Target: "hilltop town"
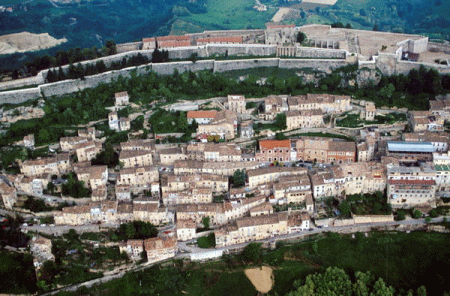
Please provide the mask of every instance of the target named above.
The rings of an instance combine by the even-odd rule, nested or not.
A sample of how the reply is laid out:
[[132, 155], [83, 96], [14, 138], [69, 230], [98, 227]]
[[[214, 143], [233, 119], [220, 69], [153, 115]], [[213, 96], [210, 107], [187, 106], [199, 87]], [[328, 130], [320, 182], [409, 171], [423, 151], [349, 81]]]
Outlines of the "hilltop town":
[[[279, 236], [308, 232], [316, 228], [390, 222], [412, 216], [447, 214], [442, 209], [450, 200], [450, 161], [448, 127], [450, 116], [450, 95], [438, 95], [429, 102], [429, 110], [415, 111], [405, 108], [377, 106], [374, 102], [356, 99], [351, 96], [316, 91], [302, 95], [283, 94], [254, 98], [232, 93], [227, 96], [196, 100], [161, 100], [144, 106], [122, 89], [109, 99], [115, 104], [101, 109], [106, 118], [68, 127], [58, 142], [44, 146], [45, 155], [30, 156], [43, 148], [36, 145], [36, 137], [50, 139], [52, 135], [28, 134], [10, 146], [29, 151], [29, 156], [15, 159], [0, 174], [0, 193], [6, 213], [19, 213], [27, 218], [21, 231], [42, 233], [30, 242], [36, 268], [40, 268], [49, 260], [56, 260], [52, 250], [52, 240], [44, 235], [67, 235], [73, 228], [78, 232], [107, 232], [137, 222], [152, 223], [160, 232], [145, 238], [130, 238], [114, 243], [129, 261], [155, 263], [174, 257], [181, 252], [191, 252], [192, 261], [221, 257], [227, 247], [255, 241], [274, 240]], [[335, 29], [325, 26], [307, 26], [300, 28], [288, 25], [268, 24], [267, 29], [230, 32], [215, 31], [189, 35], [148, 38], [136, 43], [117, 46], [120, 52], [168, 50], [169, 56], [193, 54], [192, 45], [199, 51], [212, 48], [232, 54], [231, 48], [247, 51], [252, 48], [280, 56], [299, 58], [326, 57], [388, 72], [395, 68], [395, 74], [423, 65], [447, 73], [449, 66], [431, 62], [439, 55], [441, 61], [446, 59], [447, 53], [439, 51], [423, 36]], [[49, 111], [44, 93], [40, 91], [37, 97], [31, 96], [19, 102], [37, 100], [30, 106], [10, 106], [1, 112], [3, 126], [44, 117]], [[306, 34], [309, 47], [299, 46], [298, 33]], [[23, 90], [4, 92], [6, 100], [20, 96]], [[45, 209], [38, 212], [28, 205], [42, 201]], [[203, 246], [206, 237], [210, 251], [195, 252], [195, 248]], [[183, 63], [186, 72], [201, 60]], [[266, 45], [257, 46], [263, 39]], [[64, 110], [63, 117], [71, 115]]]

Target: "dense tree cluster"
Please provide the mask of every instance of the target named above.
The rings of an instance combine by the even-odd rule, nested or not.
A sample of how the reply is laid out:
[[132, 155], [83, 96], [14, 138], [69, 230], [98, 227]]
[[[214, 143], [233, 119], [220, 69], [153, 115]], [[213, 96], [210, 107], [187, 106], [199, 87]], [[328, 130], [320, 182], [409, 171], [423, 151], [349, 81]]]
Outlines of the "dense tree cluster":
[[89, 197], [90, 195], [90, 189], [86, 188], [83, 181], [78, 181], [75, 174], [71, 172], [68, 176], [67, 181], [67, 182], [62, 185], [62, 194], [67, 196], [71, 196], [77, 198]]
[[[296, 281], [294, 284], [297, 288], [296, 290], [289, 293], [288, 296], [314, 296], [337, 295], [342, 296], [346, 295], [389, 296], [397, 295], [394, 288], [386, 284], [382, 278], [377, 279], [369, 272], [356, 272], [353, 281], [351, 278], [344, 270], [336, 267], [328, 267], [324, 273], [319, 273], [308, 275], [305, 280]], [[416, 295], [423, 296], [427, 295], [426, 288], [422, 286], [418, 288], [416, 294], [411, 289], [407, 295], [410, 296]]]
[[158, 231], [154, 225], [150, 223], [141, 221], [133, 221], [128, 223], [122, 224], [120, 226], [116, 231], [117, 239], [121, 240], [138, 239], [145, 239], [157, 236]]

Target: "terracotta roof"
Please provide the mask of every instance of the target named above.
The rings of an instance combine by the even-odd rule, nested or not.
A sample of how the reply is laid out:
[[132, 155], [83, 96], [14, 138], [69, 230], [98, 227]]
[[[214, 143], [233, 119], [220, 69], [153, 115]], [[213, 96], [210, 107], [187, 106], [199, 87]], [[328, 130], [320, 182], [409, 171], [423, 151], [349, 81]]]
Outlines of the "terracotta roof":
[[241, 43], [243, 42], [243, 38], [242, 36], [240, 37], [214, 37], [197, 39], [197, 43], [220, 43], [224, 42], [233, 43]]
[[265, 149], [284, 148], [291, 148], [291, 142], [288, 138], [288, 140], [260, 140], [259, 143], [260, 149]]
[[143, 41], [144, 42], [151, 42], [155, 41], [155, 38], [158, 42], [161, 41], [183, 41], [190, 40], [190, 37], [188, 36], [184, 36], [171, 35], [167, 36], [160, 36], [148, 38], [144, 38]]
[[151, 152], [147, 150], [123, 150], [120, 152], [119, 159], [125, 159], [135, 157], [143, 156], [151, 154]]
[[435, 180], [388, 180], [388, 183], [391, 185], [427, 185], [429, 186], [434, 185], [436, 184]]
[[191, 46], [191, 42], [189, 41], [174, 41], [170, 40], [166, 41], [162, 41], [158, 40], [158, 47], [162, 48], [173, 47], [182, 47]]
[[209, 110], [211, 111], [189, 111], [187, 114], [187, 118], [215, 118], [218, 112], [214, 110]]
[[195, 221], [191, 220], [177, 220], [177, 224], [176, 225], [178, 229], [189, 228], [196, 228], [196, 224]]
[[158, 250], [176, 247], [177, 243], [176, 239], [174, 236], [173, 238], [167, 237], [161, 238], [163, 237], [154, 237], [156, 238], [151, 238], [144, 241], [145, 250]]
[[276, 213], [272, 214], [259, 216], [241, 218], [236, 220], [236, 223], [238, 227], [239, 228], [255, 226], [259, 225], [276, 224], [280, 223], [282, 221], [286, 221], [287, 219], [287, 214], [285, 213]]
[[340, 151], [355, 152], [356, 150], [356, 146], [355, 142], [337, 141], [331, 141], [329, 144], [329, 151]]
[[142, 248], [143, 250], [144, 244], [144, 240], [128, 240], [127, 243], [127, 245], [132, 247], [135, 248]]

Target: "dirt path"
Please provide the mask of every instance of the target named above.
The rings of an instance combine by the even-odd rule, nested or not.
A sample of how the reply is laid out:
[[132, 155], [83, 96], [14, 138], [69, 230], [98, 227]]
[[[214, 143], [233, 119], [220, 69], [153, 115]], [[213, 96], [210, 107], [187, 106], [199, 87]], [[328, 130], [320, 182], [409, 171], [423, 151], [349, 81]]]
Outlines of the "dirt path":
[[274, 281], [273, 278], [272, 268], [265, 266], [259, 268], [246, 269], [245, 274], [249, 279], [252, 283], [256, 289], [258, 291], [262, 293], [267, 293], [272, 289]]

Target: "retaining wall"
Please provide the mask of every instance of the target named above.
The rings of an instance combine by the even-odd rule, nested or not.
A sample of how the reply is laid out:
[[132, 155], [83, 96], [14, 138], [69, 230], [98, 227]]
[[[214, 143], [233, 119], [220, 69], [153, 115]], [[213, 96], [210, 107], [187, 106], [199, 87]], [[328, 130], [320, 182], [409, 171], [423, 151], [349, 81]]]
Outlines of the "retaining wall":
[[294, 69], [311, 68], [317, 71], [329, 73], [334, 69], [348, 65], [348, 62], [344, 60], [328, 59], [279, 59], [279, 67], [286, 69]]
[[266, 67], [279, 67], [279, 58], [270, 58], [268, 59], [253, 59], [241, 60], [219, 61], [215, 61], [214, 72], [223, 72], [235, 70], [240, 70], [253, 68]]
[[0, 83], [0, 90], [5, 90], [14, 88], [18, 88], [33, 85], [38, 85], [44, 83], [44, 79], [41, 71], [36, 76], [20, 79], [3, 82]]
[[33, 100], [41, 97], [40, 89], [37, 87], [33, 88], [25, 89], [21, 90], [17, 90], [2, 92], [0, 94], [0, 105], [3, 104], [19, 104], [25, 102], [29, 100]]

